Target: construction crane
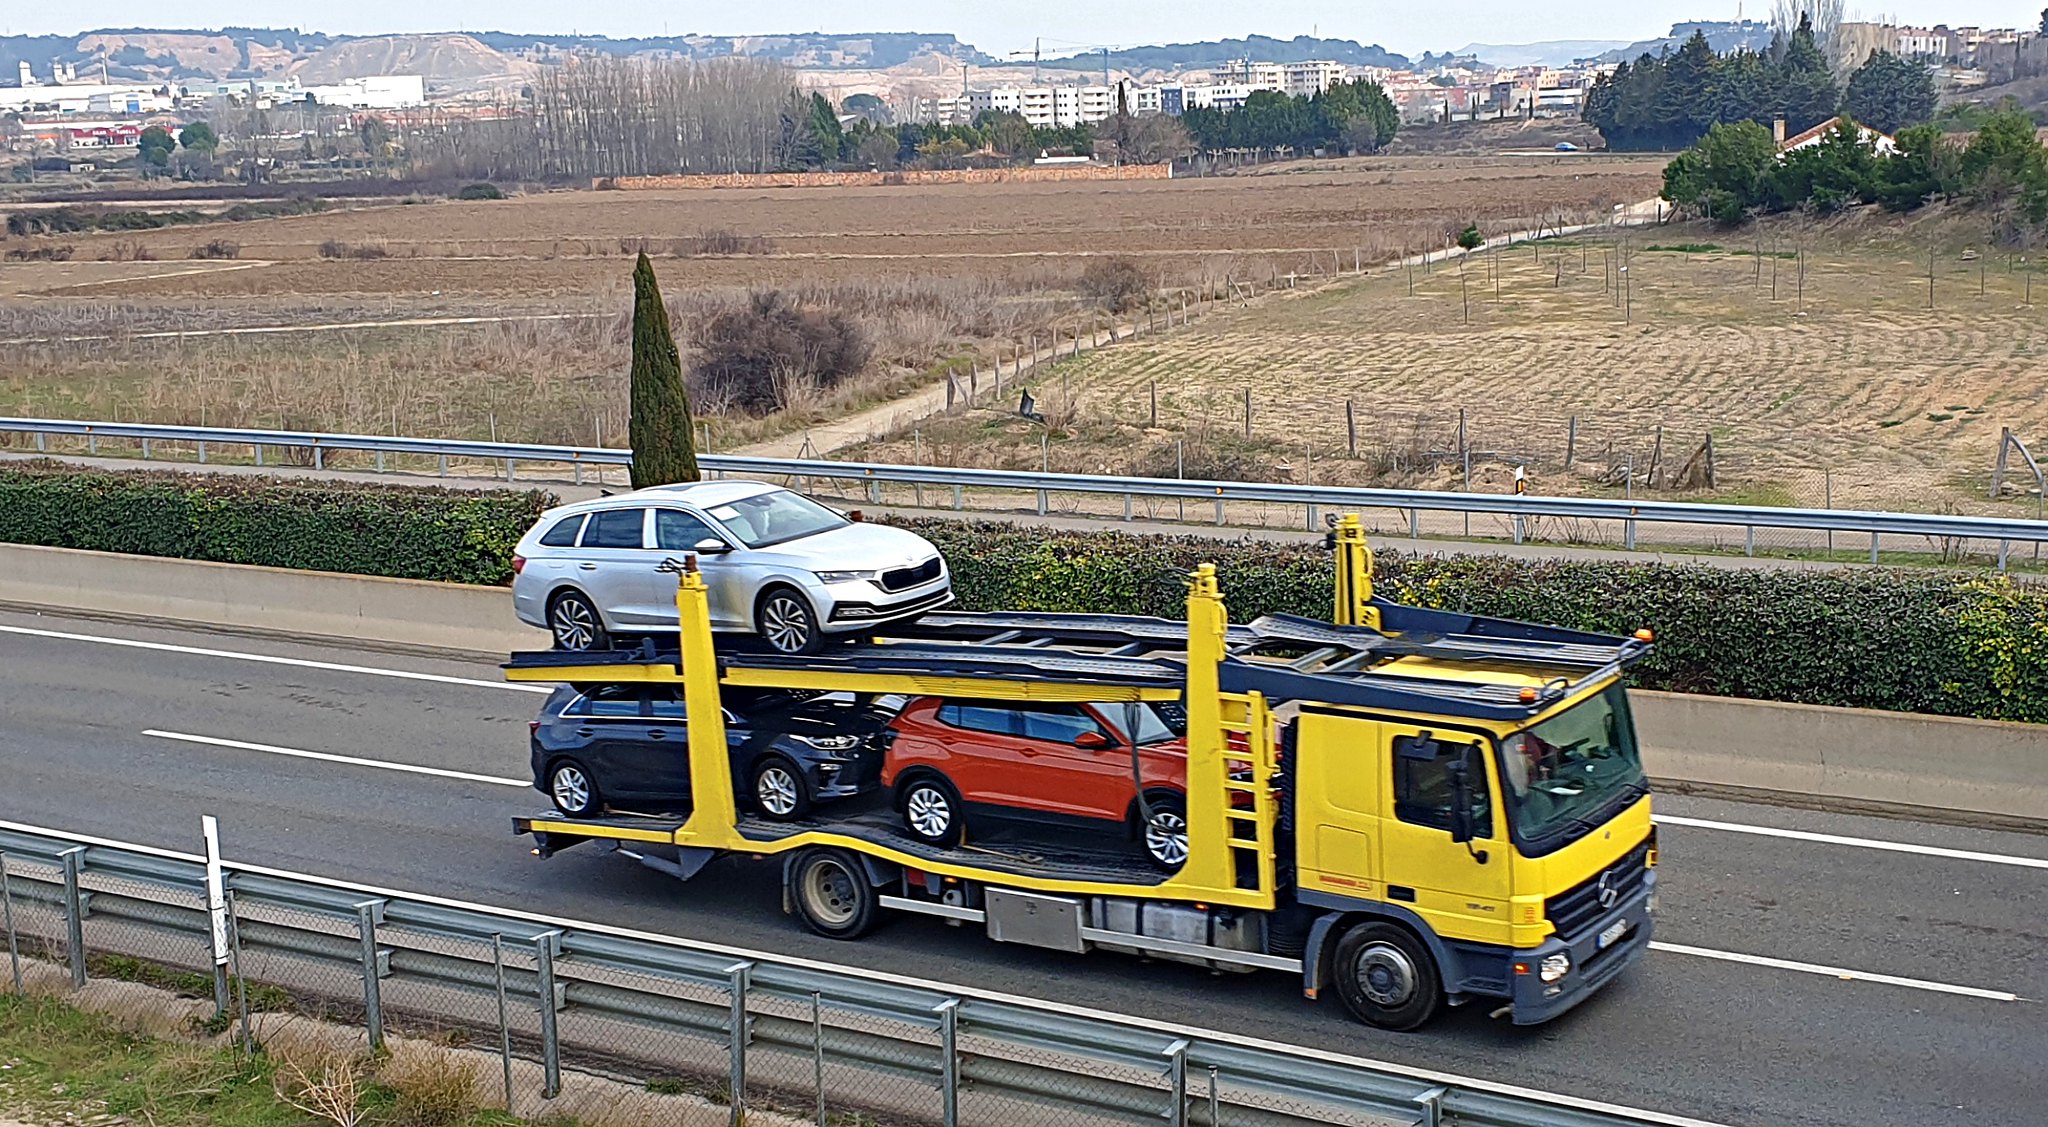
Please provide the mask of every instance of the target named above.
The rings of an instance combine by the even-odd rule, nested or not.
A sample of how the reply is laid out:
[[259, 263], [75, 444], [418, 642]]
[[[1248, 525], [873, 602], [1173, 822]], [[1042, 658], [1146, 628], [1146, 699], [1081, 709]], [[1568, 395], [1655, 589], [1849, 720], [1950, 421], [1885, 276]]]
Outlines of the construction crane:
[[[1130, 45], [1118, 44], [1082, 44], [1059, 40], [1052, 41], [1069, 49], [1076, 55], [1088, 52], [1100, 51], [1102, 55], [1103, 86], [1110, 86], [1110, 56], [1112, 52], [1124, 49]], [[1008, 53], [1008, 58], [1020, 58], [1027, 54], [1032, 58], [1034, 67], [1033, 85], [1042, 84], [1041, 74], [1042, 50], [1045, 40], [1041, 37], [1034, 37], [1034, 47], [1030, 52], [1016, 51]]]

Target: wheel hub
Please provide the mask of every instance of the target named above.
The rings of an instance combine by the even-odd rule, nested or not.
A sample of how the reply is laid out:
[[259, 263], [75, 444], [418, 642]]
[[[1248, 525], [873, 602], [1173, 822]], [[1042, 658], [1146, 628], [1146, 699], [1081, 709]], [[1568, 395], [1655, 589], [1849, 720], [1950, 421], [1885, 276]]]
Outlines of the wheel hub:
[[556, 769], [552, 779], [551, 794], [559, 808], [565, 811], [580, 811], [588, 805], [590, 798], [589, 782], [579, 769], [565, 766]]
[[909, 823], [919, 835], [931, 839], [941, 838], [949, 830], [951, 817], [950, 804], [945, 795], [933, 787], [921, 786], [914, 790], [906, 803], [906, 812]]
[[764, 809], [773, 815], [786, 816], [794, 812], [798, 804], [798, 784], [787, 770], [779, 766], [772, 766], [762, 771], [757, 783], [757, 796]]
[[1186, 824], [1181, 815], [1172, 811], [1155, 811], [1148, 820], [1145, 833], [1146, 846], [1150, 855], [1162, 864], [1177, 865], [1184, 863], [1188, 854]]
[[1356, 964], [1357, 978], [1363, 992], [1374, 1004], [1387, 1007], [1397, 1007], [1412, 999], [1417, 988], [1418, 972], [1405, 952], [1387, 943], [1373, 943], [1361, 950]]

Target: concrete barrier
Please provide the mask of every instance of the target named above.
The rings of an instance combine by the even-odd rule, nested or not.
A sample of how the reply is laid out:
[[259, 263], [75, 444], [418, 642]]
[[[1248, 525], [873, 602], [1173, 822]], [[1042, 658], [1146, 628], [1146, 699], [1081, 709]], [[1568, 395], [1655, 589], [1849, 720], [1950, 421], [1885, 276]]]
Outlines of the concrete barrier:
[[[1832, 808], [1897, 813], [1938, 820], [2048, 828], [2048, 726], [1653, 692], [1633, 693], [1646, 768], [1662, 787]], [[496, 658], [511, 650], [543, 647], [546, 635], [515, 620], [508, 589], [0, 544], [0, 603], [379, 647], [437, 650]]]
[[2048, 828], [2048, 726], [1728, 698], [1638, 691], [1631, 694], [1646, 767], [1652, 778], [1681, 790], [1757, 795], [1833, 808], [1895, 813], [1941, 820]]
[[546, 646], [546, 635], [516, 621], [508, 589], [7, 544], [0, 544], [0, 603], [359, 644], [491, 655]]

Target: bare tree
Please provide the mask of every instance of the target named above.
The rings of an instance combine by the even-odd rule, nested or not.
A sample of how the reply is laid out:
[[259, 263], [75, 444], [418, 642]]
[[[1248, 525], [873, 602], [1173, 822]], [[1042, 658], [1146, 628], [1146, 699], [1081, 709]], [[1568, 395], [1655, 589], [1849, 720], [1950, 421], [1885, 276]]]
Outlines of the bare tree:
[[1804, 17], [1810, 20], [1816, 43], [1825, 54], [1829, 52], [1837, 29], [1843, 19], [1845, 0], [1773, 0], [1771, 26], [1776, 34], [1788, 40]]

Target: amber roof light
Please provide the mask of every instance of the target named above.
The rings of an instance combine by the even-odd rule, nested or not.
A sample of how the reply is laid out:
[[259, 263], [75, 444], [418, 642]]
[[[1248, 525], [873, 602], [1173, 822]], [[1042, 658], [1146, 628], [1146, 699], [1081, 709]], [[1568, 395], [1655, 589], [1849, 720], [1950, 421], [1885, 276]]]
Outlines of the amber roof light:
[[1645, 643], [1649, 643], [1654, 641], [1654, 632], [1649, 628], [1641, 628], [1634, 632], [1635, 639]]

